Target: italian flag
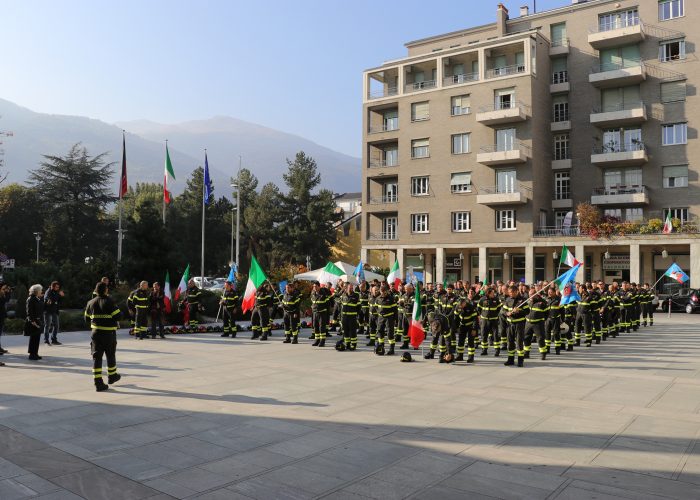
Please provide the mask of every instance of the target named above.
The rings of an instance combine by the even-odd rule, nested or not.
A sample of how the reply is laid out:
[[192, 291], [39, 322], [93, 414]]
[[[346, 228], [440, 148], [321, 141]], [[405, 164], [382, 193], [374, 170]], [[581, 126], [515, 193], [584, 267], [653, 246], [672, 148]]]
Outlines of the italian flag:
[[421, 344], [425, 338], [425, 334], [421, 320], [421, 314], [422, 310], [421, 306], [420, 293], [417, 287], [416, 287], [414, 303], [408, 333], [411, 346], [417, 349]]
[[480, 288], [480, 295], [484, 295], [487, 287], [488, 285], [488, 279], [486, 278], [484, 278], [482, 286]]
[[397, 290], [401, 282], [401, 277], [399, 269], [399, 264], [397, 259], [393, 265], [389, 274], [387, 277], [387, 282], [394, 285]]
[[180, 297], [184, 295], [187, 290], [187, 284], [189, 280], [190, 272], [190, 268], [189, 264], [188, 264], [177, 289], [175, 292], [175, 301], [179, 300]]
[[662, 231], [663, 234], [670, 234], [673, 230], [671, 215], [670, 210], [665, 221]]
[[332, 262], [328, 262], [321, 272], [318, 282], [325, 284], [329, 282], [331, 283], [332, 287], [336, 286], [339, 279], [346, 273], [342, 270], [333, 263]]
[[563, 245], [560, 260], [560, 264], [565, 264], [570, 267], [573, 267], [580, 263], [571, 252], [566, 245]]
[[167, 142], [166, 143], [166, 155], [164, 169], [163, 194], [165, 203], [168, 204], [172, 201], [171, 191], [170, 193], [169, 188], [172, 182], [176, 180], [169, 154]]
[[166, 275], [163, 289], [164, 291], [164, 298], [165, 312], [170, 315], [171, 312], [171, 305], [172, 299], [170, 287], [170, 283], [169, 272], [166, 271]]
[[254, 256], [252, 256], [249, 276], [242, 303], [242, 307], [243, 313], [253, 309], [255, 302], [255, 295], [258, 289], [267, 279]]

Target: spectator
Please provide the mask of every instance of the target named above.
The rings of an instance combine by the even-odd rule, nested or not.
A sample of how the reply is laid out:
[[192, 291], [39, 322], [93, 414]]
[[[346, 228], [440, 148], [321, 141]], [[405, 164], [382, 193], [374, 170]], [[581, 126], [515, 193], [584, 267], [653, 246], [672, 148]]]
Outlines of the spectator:
[[26, 317], [24, 331], [24, 335], [29, 337], [28, 351], [30, 360], [38, 360], [43, 359], [38, 353], [41, 336], [43, 329], [43, 302], [42, 298], [43, 288], [40, 284], [34, 284], [29, 289], [29, 295], [26, 302]]
[[158, 327], [158, 332], [161, 338], [165, 338], [163, 320], [163, 314], [165, 309], [164, 294], [158, 282], [154, 282], [150, 297], [151, 330], [151, 338], [155, 340], [157, 332], [156, 327]]
[[64, 292], [60, 289], [60, 285], [58, 281], [53, 281], [46, 293], [44, 299], [44, 342], [48, 345], [61, 345], [57, 338], [59, 327], [59, 310], [61, 298], [64, 296]]

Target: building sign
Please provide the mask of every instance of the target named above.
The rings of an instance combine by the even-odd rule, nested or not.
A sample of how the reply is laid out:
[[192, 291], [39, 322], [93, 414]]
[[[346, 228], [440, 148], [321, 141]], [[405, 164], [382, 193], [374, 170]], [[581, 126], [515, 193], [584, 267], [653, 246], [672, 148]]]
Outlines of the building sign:
[[630, 257], [625, 255], [612, 255], [607, 259], [603, 258], [603, 270], [608, 270], [612, 271], [619, 270], [630, 270]]
[[446, 261], [446, 268], [449, 269], [456, 269], [461, 270], [462, 266], [462, 260], [458, 257], [460, 256], [447, 256]]

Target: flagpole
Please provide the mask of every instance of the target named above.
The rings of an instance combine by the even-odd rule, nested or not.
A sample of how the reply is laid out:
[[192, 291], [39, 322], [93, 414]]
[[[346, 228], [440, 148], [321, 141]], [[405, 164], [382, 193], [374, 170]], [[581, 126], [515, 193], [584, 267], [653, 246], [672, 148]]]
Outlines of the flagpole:
[[[205, 177], [203, 174], [203, 181], [202, 204], [202, 233], [201, 256], [201, 272], [200, 276], [202, 285], [203, 288], [204, 284], [204, 272], [205, 250], [205, 210], [206, 186]], [[207, 150], [205, 148], [205, 165], [206, 163], [206, 154]]]
[[[162, 215], [163, 223], [165, 226], [166, 220], [166, 199], [165, 192], [167, 188], [166, 181], [167, 183], [167, 171], [168, 170], [164, 169], [164, 177], [163, 182], [164, 190], [163, 194]], [[165, 140], [166, 146], [166, 163], [167, 161], [167, 145], [168, 141], [167, 139]]]
[[125, 149], [125, 132], [123, 129], [123, 158], [122, 175], [120, 179], [119, 197], [119, 201], [118, 234], [117, 260], [116, 281], [119, 282], [119, 274], [122, 257], [122, 242], [123, 238], [122, 227], [123, 205], [123, 196], [124, 168], [124, 164], [126, 156]]

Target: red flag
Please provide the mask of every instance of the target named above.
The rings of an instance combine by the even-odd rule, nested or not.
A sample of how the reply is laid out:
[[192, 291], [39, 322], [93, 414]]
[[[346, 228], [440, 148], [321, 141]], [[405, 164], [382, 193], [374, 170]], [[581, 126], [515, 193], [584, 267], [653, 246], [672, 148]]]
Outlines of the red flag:
[[123, 132], [123, 150], [122, 167], [120, 183], [119, 198], [122, 199], [127, 193], [128, 188], [127, 179], [127, 166], [126, 162], [125, 141], [125, 136]]
[[190, 310], [189, 303], [185, 303], [185, 305], [183, 313], [183, 325], [188, 325], [190, 317]]

